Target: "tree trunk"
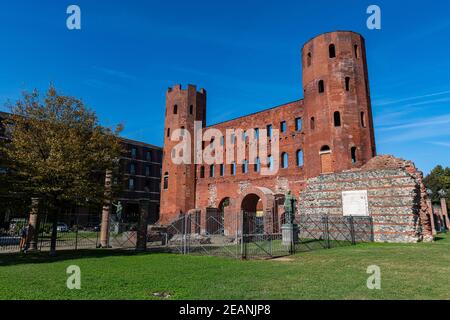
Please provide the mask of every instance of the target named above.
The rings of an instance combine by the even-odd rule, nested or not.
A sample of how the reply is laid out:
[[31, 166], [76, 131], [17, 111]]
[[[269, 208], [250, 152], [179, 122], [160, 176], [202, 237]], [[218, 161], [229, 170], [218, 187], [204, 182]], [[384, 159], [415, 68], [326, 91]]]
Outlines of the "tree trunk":
[[56, 254], [56, 249], [57, 235], [57, 231], [58, 215], [59, 217], [58, 212], [61, 209], [54, 209], [52, 215], [52, 232], [51, 237], [50, 254], [51, 256], [55, 256]]

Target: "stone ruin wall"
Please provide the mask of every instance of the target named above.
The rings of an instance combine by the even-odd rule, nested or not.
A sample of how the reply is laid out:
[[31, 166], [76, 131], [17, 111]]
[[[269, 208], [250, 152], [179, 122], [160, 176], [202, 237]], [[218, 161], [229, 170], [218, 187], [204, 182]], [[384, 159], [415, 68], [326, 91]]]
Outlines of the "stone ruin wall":
[[426, 190], [422, 180], [422, 173], [417, 170], [412, 162], [388, 156], [377, 156], [360, 169], [339, 173], [322, 175], [308, 180], [306, 189], [301, 193], [299, 204], [299, 213], [305, 215], [318, 214], [343, 215], [342, 198], [342, 191], [368, 190], [368, 198], [369, 212], [373, 219], [374, 241], [379, 242], [393, 242], [406, 243], [433, 240], [429, 215], [431, 208], [428, 208]]

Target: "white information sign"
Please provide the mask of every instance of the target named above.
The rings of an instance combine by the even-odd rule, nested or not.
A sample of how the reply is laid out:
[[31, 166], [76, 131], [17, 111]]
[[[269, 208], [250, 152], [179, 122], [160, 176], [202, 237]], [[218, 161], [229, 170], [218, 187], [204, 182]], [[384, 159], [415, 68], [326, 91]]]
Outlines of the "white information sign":
[[343, 215], [346, 216], [369, 216], [368, 198], [368, 194], [367, 190], [363, 190], [359, 191], [342, 191]]

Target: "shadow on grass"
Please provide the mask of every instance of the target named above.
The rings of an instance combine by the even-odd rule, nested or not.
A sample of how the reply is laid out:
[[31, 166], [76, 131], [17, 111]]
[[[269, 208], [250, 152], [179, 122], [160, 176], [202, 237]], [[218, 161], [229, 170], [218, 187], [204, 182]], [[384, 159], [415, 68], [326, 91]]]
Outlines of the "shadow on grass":
[[142, 251], [118, 249], [86, 249], [84, 250], [70, 250], [57, 252], [56, 256], [50, 256], [48, 252], [36, 252], [24, 254], [25, 253], [0, 254], [0, 267], [5, 266], [28, 264], [51, 263], [70, 260], [95, 258], [96, 259], [110, 257], [137, 256], [161, 253], [169, 253], [164, 250], [152, 250]]

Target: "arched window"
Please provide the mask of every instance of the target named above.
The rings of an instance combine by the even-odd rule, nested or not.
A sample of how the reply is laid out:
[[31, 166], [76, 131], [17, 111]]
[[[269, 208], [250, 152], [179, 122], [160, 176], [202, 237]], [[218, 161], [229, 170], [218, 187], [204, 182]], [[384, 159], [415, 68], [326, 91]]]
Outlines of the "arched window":
[[248, 172], [248, 160], [244, 160], [244, 161], [242, 165], [242, 173], [247, 174]]
[[329, 57], [331, 58], [335, 58], [336, 56], [336, 49], [334, 44], [330, 44], [329, 47]]
[[311, 52], [308, 52], [307, 57], [307, 66], [309, 67], [311, 66], [312, 56]]
[[360, 115], [361, 119], [361, 125], [364, 129], [366, 127], [365, 118], [365, 113], [363, 112], [362, 111]]
[[173, 114], [177, 114], [178, 110], [178, 106], [176, 105], [174, 105], [173, 110]]
[[330, 153], [331, 151], [330, 147], [327, 145], [325, 145], [321, 147], [320, 152], [321, 153]]
[[354, 165], [357, 161], [357, 154], [356, 156], [357, 149], [356, 147], [352, 147], [351, 150], [351, 156], [352, 162]]
[[303, 151], [301, 150], [297, 150], [296, 155], [297, 165], [298, 167], [302, 167], [304, 163], [303, 156]]
[[214, 164], [212, 165], [210, 165], [210, 177], [213, 178], [215, 177], [215, 168]]
[[200, 168], [200, 178], [204, 178], [205, 176], [205, 168], [206, 167], [202, 166]]
[[261, 158], [257, 157], [254, 165], [254, 171], [256, 172], [260, 172], [260, 159]]
[[346, 77], [345, 80], [345, 87], [346, 91], [350, 91], [350, 77]]
[[284, 152], [284, 154], [283, 152], [281, 156], [281, 160], [282, 168], [284, 169], [288, 168], [288, 154]]
[[163, 179], [163, 189], [166, 190], [168, 189], [169, 185], [169, 176], [168, 172], [165, 172]]
[[315, 128], [315, 119], [313, 116], [310, 120], [310, 126], [311, 130], [314, 130]]
[[359, 59], [357, 58], [359, 58], [359, 54], [358, 45], [354, 45], [354, 50], [355, 58]]
[[324, 82], [325, 81], [321, 80], [318, 82], [318, 89], [319, 93], [323, 93], [325, 91]]
[[191, 116], [193, 113], [193, 109], [194, 109], [193, 105], [190, 105], [190, 112]]
[[336, 127], [340, 127], [341, 125], [341, 120], [340, 113], [341, 112], [337, 111], [335, 112], [334, 113], [334, 126]]

